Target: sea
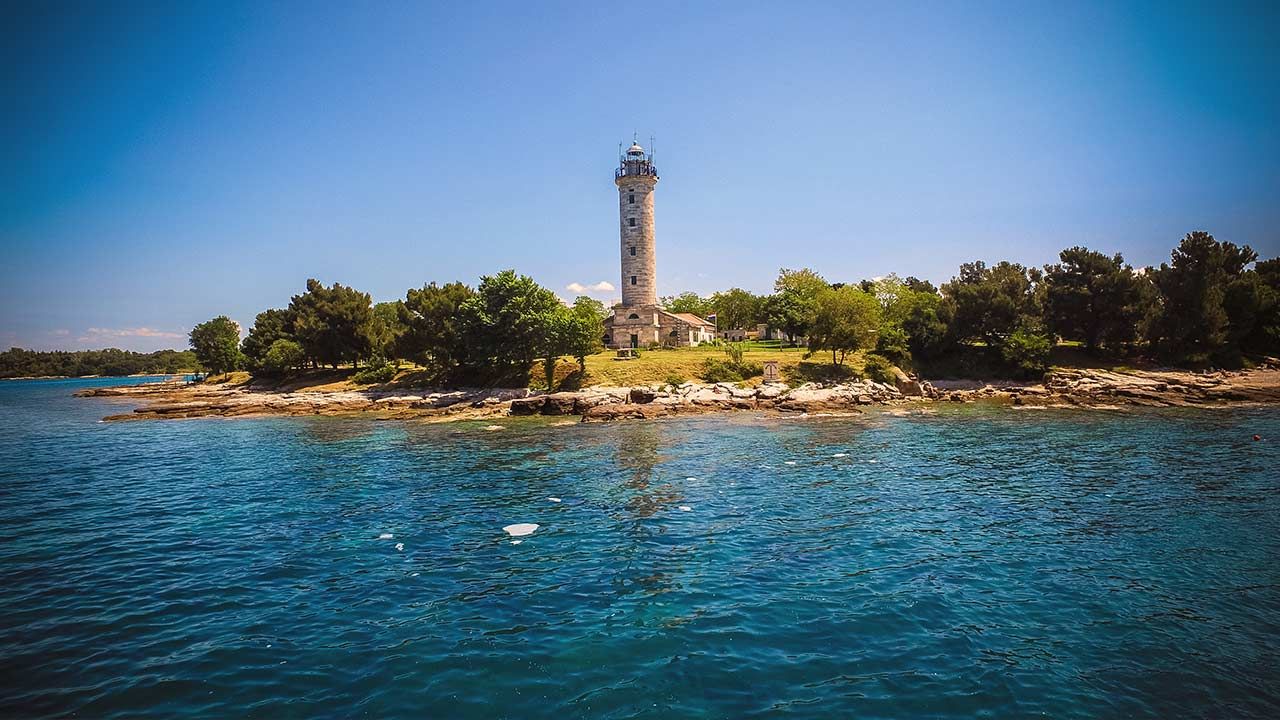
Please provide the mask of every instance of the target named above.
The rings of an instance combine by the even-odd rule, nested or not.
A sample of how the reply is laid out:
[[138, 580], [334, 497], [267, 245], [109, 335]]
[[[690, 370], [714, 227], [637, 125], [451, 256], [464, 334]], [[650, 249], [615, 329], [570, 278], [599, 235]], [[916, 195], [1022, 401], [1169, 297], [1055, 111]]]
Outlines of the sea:
[[495, 718], [1280, 718], [1280, 407], [1135, 410], [1014, 409], [981, 404], [943, 405], [928, 415], [879, 410], [851, 417], [778, 417], [745, 413], [593, 425], [546, 417], [451, 423], [353, 418], [209, 419], [102, 423], [102, 416], [129, 410], [121, 400], [71, 397], [77, 389], [146, 379], [0, 381], [0, 717]]

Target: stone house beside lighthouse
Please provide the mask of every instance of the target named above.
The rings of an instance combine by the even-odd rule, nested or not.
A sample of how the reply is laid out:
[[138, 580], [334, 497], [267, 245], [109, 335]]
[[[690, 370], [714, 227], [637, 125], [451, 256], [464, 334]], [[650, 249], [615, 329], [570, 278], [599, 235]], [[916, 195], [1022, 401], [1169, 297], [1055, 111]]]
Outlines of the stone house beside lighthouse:
[[715, 340], [715, 325], [705, 319], [689, 313], [672, 313], [660, 307], [657, 300], [654, 213], [654, 193], [659, 177], [651, 156], [636, 142], [621, 157], [614, 179], [619, 192], [621, 271], [621, 303], [613, 307], [613, 315], [605, 320], [605, 341], [611, 349], [655, 346], [689, 346]]

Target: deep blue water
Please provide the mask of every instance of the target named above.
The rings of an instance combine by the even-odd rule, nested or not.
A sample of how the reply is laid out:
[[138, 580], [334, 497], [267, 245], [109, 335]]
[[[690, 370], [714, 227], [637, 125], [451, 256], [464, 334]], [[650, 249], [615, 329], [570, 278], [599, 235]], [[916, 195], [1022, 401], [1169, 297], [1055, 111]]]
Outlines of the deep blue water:
[[[910, 717], [1280, 717], [1280, 408], [1105, 412], [944, 408], [935, 416], [769, 421], [746, 414], [660, 422], [555, 426], [542, 420], [447, 425], [326, 418], [97, 423], [119, 403], [69, 397], [74, 389], [103, 381], [0, 382], [0, 716], [341, 718]], [[501, 528], [521, 521], [542, 526], [516, 546]]]

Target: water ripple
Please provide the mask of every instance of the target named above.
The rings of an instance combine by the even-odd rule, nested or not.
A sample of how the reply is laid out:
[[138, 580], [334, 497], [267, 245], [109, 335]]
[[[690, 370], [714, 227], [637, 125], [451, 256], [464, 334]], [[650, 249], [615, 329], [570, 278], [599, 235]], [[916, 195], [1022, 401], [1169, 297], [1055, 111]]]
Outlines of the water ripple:
[[[557, 426], [513, 419], [505, 433], [484, 433], [482, 424], [440, 425], [336, 419], [279, 419], [99, 424], [104, 404], [70, 398], [75, 382], [0, 384], [0, 713], [6, 716], [163, 717], [174, 715], [272, 717], [667, 717], [1280, 716], [1280, 475], [1280, 451], [1250, 436], [1280, 437], [1280, 411], [1266, 408], [1097, 413], [1051, 409], [1031, 415], [972, 407], [943, 408], [937, 415], [776, 421], [745, 416], [599, 426]], [[538, 530], [513, 546], [503, 526], [537, 522]]]

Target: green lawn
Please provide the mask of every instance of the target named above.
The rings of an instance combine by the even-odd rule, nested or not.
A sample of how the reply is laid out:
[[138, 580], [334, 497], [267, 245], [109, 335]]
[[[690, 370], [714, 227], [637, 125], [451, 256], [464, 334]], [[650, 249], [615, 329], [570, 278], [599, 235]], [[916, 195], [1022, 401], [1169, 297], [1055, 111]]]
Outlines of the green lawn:
[[[639, 358], [618, 361], [615, 351], [609, 351], [590, 356], [586, 359], [586, 375], [579, 384], [583, 386], [595, 384], [625, 386], [688, 380], [699, 381], [704, 359], [724, 360], [728, 357], [722, 348], [705, 346], [689, 348], [642, 350]], [[830, 364], [828, 356], [816, 355], [805, 362], [806, 349], [774, 346], [760, 343], [745, 343], [744, 362], [761, 363], [768, 360], [779, 361], [782, 379], [791, 382], [803, 382]], [[577, 369], [576, 363], [563, 359], [556, 375], [563, 377]], [[860, 370], [862, 365], [861, 357], [850, 357], [845, 364]]]

